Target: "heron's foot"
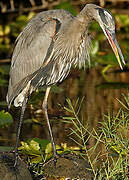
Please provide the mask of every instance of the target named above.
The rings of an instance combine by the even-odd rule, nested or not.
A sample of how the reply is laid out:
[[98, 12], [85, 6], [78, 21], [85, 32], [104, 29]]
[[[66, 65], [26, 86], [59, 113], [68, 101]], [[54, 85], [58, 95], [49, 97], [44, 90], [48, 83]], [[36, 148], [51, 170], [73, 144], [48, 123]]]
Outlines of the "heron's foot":
[[15, 158], [14, 166], [15, 168], [18, 164], [18, 152], [15, 152], [14, 158]]
[[67, 155], [69, 154], [59, 154], [57, 153], [54, 155], [46, 161], [43, 165], [44, 166], [49, 163], [49, 162], [54, 161], [54, 166], [56, 169], [56, 165], [59, 158], [62, 158], [67, 159], [73, 161], [74, 164], [77, 165], [78, 165], [78, 164], [74, 158], [69, 155], [71, 154]]
[[15, 149], [12, 151], [9, 152], [14, 154], [14, 169], [18, 164], [18, 150]]
[[[11, 157], [13, 165], [12, 165], [15, 169], [18, 164], [18, 152], [14, 150], [11, 150], [9, 151], [0, 152], [0, 154], [3, 158], [7, 159], [5, 158], [9, 159], [7, 158]], [[12, 154], [12, 155], [11, 156], [11, 154]]]

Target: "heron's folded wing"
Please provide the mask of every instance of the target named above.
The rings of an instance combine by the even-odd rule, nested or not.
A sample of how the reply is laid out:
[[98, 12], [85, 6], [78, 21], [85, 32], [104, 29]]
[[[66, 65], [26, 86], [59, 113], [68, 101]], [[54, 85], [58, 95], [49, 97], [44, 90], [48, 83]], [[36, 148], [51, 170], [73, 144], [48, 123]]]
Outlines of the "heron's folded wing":
[[42, 65], [46, 63], [47, 64], [46, 62], [51, 53], [53, 46], [53, 39], [56, 34], [59, 30], [61, 24], [59, 20], [51, 18], [45, 17], [47, 18], [34, 17], [28, 24], [20, 34], [17, 39], [16, 41], [16, 45], [13, 54], [11, 64], [9, 85], [7, 97], [7, 102], [10, 103], [18, 94], [25, 86], [29, 80], [27, 77], [31, 76], [34, 72], [38, 70]]

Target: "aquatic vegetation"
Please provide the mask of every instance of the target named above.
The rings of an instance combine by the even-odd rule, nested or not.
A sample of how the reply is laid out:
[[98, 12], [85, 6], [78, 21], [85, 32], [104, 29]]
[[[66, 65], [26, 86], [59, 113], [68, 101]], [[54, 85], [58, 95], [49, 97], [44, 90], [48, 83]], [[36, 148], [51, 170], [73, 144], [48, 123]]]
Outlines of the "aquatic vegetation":
[[[108, 115], [104, 115], [104, 119], [102, 123], [101, 121], [99, 127], [99, 132], [98, 134], [94, 128], [91, 132], [88, 129], [88, 125], [84, 126], [78, 115], [79, 111], [78, 111], [80, 108], [76, 111], [71, 102], [70, 99], [67, 99], [68, 105], [67, 109], [65, 106], [65, 109], [72, 115], [63, 119], [67, 120], [67, 123], [72, 123], [74, 127], [75, 128], [71, 128], [71, 135], [74, 135], [73, 134], [77, 136], [78, 140], [81, 140], [81, 143], [73, 138], [72, 137], [73, 141], [77, 143], [77, 145], [84, 147], [85, 151], [85, 153], [81, 154], [84, 158], [87, 158], [92, 168], [95, 178], [96, 179], [119, 179], [123, 180], [129, 178], [129, 147], [128, 149], [129, 141], [129, 92], [127, 96], [123, 95], [125, 102], [126, 103], [124, 103], [119, 100], [118, 100], [122, 106], [120, 110], [118, 111], [116, 115], [112, 115], [109, 113]], [[90, 148], [89, 149], [87, 144], [89, 140], [91, 137], [95, 138], [96, 142], [94, 146]], [[102, 146], [104, 149], [102, 150], [103, 154], [100, 152], [96, 154], [95, 151], [97, 150], [98, 146]], [[99, 161], [99, 168], [97, 165]], [[95, 156], [94, 158], [91, 156]]]
[[[129, 178], [129, 151], [128, 147], [129, 143], [129, 92], [127, 96], [123, 95], [125, 101], [124, 103], [118, 100], [121, 104], [121, 108], [116, 114], [112, 114], [104, 115], [103, 122], [99, 122], [98, 126], [99, 132], [94, 129], [90, 130], [88, 124], [84, 124], [82, 115], [80, 115], [80, 110], [83, 104], [84, 98], [81, 100], [77, 99], [74, 107], [70, 99], [66, 99], [68, 105], [64, 107], [65, 111], [69, 114], [62, 119], [63, 122], [71, 125], [69, 137], [77, 144], [73, 147], [69, 147], [65, 142], [60, 145], [56, 145], [57, 152], [65, 154], [69, 153], [73, 153], [80, 156], [84, 159], [88, 160], [89, 163], [94, 174], [94, 179], [118, 179], [123, 180]], [[20, 152], [30, 167], [32, 169], [30, 170], [35, 172], [35, 177], [37, 173], [39, 175], [43, 175], [43, 169], [42, 164], [46, 161], [52, 156], [52, 147], [50, 142], [48, 141], [37, 138], [32, 139], [25, 142], [21, 142], [22, 146], [18, 148]], [[88, 146], [90, 139], [94, 139], [94, 145], [91, 147]], [[99, 152], [98, 147], [101, 147]]]

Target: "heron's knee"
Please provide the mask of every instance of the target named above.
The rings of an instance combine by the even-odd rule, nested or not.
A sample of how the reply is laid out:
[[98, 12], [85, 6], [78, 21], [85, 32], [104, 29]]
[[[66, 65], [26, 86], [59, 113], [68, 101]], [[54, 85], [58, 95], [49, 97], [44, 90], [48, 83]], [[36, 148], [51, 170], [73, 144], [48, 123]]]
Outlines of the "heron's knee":
[[47, 101], [43, 101], [42, 105], [42, 109], [45, 110], [47, 110], [48, 106]]

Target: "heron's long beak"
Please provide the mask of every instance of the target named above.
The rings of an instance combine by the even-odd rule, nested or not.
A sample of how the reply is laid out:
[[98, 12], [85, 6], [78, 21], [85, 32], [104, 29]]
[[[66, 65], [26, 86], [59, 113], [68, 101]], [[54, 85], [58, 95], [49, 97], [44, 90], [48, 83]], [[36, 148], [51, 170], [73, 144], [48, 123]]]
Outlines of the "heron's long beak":
[[108, 33], [110, 32], [106, 29], [104, 30], [103, 28], [104, 33], [106, 36], [112, 48], [117, 59], [121, 69], [123, 69], [121, 62], [122, 59], [123, 64], [126, 64], [122, 53], [116, 38], [115, 33], [110, 34], [112, 33]]

